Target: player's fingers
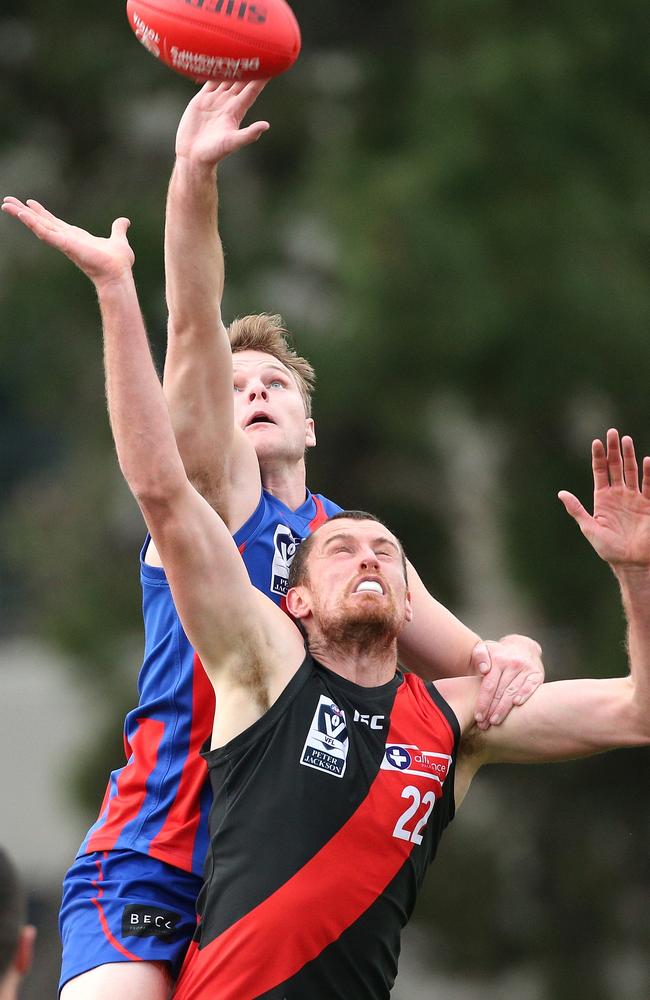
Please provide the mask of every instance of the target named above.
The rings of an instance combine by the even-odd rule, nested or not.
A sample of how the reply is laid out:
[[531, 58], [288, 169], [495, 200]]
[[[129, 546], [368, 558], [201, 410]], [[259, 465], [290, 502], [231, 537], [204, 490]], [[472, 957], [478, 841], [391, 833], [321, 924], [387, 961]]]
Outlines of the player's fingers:
[[238, 117], [242, 119], [254, 103], [268, 81], [264, 80], [253, 80], [241, 85], [241, 90], [233, 96], [233, 108]]
[[20, 218], [26, 225], [28, 218], [38, 219], [43, 225], [53, 232], [59, 231], [65, 228], [66, 224], [56, 217], [33, 199], [28, 199], [24, 205], [20, 204]]
[[527, 675], [522, 681], [517, 692], [514, 696], [513, 701], [515, 706], [519, 706], [523, 705], [544, 681], [544, 675], [540, 672], [533, 672]]
[[568, 514], [576, 521], [583, 532], [587, 530], [591, 523], [592, 519], [576, 496], [567, 491], [560, 491], [557, 496], [564, 506]]
[[242, 95], [251, 103], [255, 100], [264, 89], [269, 81], [265, 79], [263, 80], [253, 80], [247, 82], [242, 91]]
[[[502, 723], [514, 706], [523, 703], [537, 687], [543, 676], [540, 672], [531, 671], [524, 662], [519, 662], [504, 670], [492, 702], [487, 713], [488, 722], [493, 726]], [[528, 683], [531, 677], [531, 673], [535, 673], [537, 680], [529, 690]]]
[[470, 659], [470, 670], [474, 673], [487, 674], [491, 667], [491, 657], [486, 641], [479, 641], [473, 648]]
[[3, 196], [3, 200], [2, 204], [4, 208], [6, 206], [8, 207], [10, 206], [22, 208], [26, 207], [22, 201], [14, 196]]
[[594, 490], [606, 489], [610, 485], [606, 452], [603, 443], [598, 438], [592, 442], [592, 468], [594, 484]]
[[45, 208], [41, 203], [34, 199], [27, 199], [26, 204], [29, 208], [33, 210], [45, 220], [49, 220], [58, 223], [60, 221], [55, 215]]
[[621, 453], [619, 436], [617, 430], [612, 428], [607, 431], [607, 464], [611, 485], [623, 485], [623, 465]]
[[113, 222], [111, 230], [111, 235], [115, 237], [126, 237], [126, 234], [131, 224], [130, 220], [125, 217], [119, 217]]
[[516, 659], [511, 664], [505, 667], [500, 673], [499, 681], [494, 692], [492, 702], [488, 711], [488, 716], [491, 722], [491, 714], [498, 708], [499, 704], [503, 698], [513, 698], [517, 692], [519, 687], [518, 678], [520, 678], [522, 672], [523, 664]]
[[638, 473], [638, 468], [633, 441], [630, 436], [626, 435], [621, 438], [624, 477], [626, 486], [631, 490], [638, 491], [639, 486]]
[[67, 244], [66, 235], [62, 230], [53, 228], [44, 222], [33, 212], [27, 211], [19, 211], [16, 216], [22, 223], [42, 241], [52, 246], [65, 252]]
[[18, 217], [19, 213], [26, 210], [26, 207], [18, 199], [6, 197], [3, 200], [1, 208], [4, 213], [13, 217]]
[[505, 692], [501, 698], [490, 707], [488, 718], [490, 725], [500, 725], [512, 709], [514, 703], [513, 701], [514, 695], [507, 692]]
[[642, 490], [644, 498], [650, 500], [650, 457], [643, 457], [643, 467]]
[[238, 131], [237, 133], [242, 145], [249, 144], [258, 140], [264, 132], [266, 132], [270, 127], [269, 123], [264, 121], [258, 121], [247, 127]]
[[488, 723], [490, 712], [500, 675], [498, 671], [493, 666], [489, 673], [483, 677], [479, 691], [475, 708], [475, 721], [480, 724]]

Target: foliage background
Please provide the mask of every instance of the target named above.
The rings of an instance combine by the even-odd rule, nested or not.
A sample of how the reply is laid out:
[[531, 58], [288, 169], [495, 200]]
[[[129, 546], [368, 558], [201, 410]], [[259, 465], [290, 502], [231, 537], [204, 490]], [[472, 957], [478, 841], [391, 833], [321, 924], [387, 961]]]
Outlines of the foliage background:
[[[542, 637], [550, 677], [624, 670], [623, 627], [614, 585], [553, 497], [561, 487], [589, 497], [588, 443], [612, 424], [634, 435], [642, 452], [650, 450], [647, 416], [650, 301], [646, 269], [650, 233], [647, 8], [642, 0], [511, 3], [505, 1], [296, 3], [304, 44], [298, 67], [266, 89], [257, 110], [273, 124], [269, 135], [221, 169], [221, 229], [229, 257], [225, 317], [260, 310], [281, 311], [319, 373], [319, 446], [310, 459], [310, 485], [343, 503], [378, 511], [395, 528], [433, 592], [486, 636], [516, 629]], [[118, 717], [132, 704], [140, 645], [136, 557], [143, 526], [116, 468], [104, 409], [98, 321], [92, 289], [66, 261], [46, 251], [5, 218], [0, 239], [0, 448], [3, 488], [0, 500], [0, 635], [36, 635], [73, 657], [70, 685], [85, 685], [105, 706], [105, 728], [84, 751], [70, 787], [93, 816], [108, 772], [122, 753]], [[640, 1000], [650, 994], [648, 752], [628, 752], [555, 768], [505, 768], [482, 777], [440, 852], [418, 912], [413, 940], [420, 975], [455, 998], [498, 995], [545, 1000]], [[116, 215], [130, 216], [139, 290], [155, 351], [162, 359], [165, 339], [162, 245], [163, 207], [176, 123], [194, 88], [138, 49], [119, 4], [5, 0], [0, 18], [0, 175], [3, 193], [38, 197], [58, 214], [92, 230], [105, 232]]]

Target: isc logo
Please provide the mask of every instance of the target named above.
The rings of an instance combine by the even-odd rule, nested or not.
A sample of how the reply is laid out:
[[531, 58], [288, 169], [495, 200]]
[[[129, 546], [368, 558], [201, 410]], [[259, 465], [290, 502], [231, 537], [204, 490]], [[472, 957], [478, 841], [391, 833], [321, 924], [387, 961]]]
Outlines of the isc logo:
[[225, 16], [260, 24], [266, 22], [267, 14], [266, 8], [259, 4], [250, 3], [245, 0], [185, 0], [185, 3], [193, 7], [201, 9], [209, 13], [223, 14]]

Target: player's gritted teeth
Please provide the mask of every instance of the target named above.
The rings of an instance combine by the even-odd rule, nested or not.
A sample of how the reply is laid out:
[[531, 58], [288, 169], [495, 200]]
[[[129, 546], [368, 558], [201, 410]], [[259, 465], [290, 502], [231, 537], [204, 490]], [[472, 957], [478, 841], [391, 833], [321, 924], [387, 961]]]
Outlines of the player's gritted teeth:
[[385, 592], [383, 584], [375, 577], [366, 577], [360, 581], [354, 589], [353, 594], [365, 593], [375, 593], [384, 596]]

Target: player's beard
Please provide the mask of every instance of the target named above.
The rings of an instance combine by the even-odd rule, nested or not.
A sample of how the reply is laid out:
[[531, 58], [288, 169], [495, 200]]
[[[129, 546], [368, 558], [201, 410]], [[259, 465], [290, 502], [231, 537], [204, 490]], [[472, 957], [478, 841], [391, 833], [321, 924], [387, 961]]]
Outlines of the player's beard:
[[344, 602], [342, 607], [329, 611], [320, 606], [317, 599], [314, 604], [314, 616], [317, 621], [322, 641], [330, 648], [337, 648], [343, 651], [357, 650], [366, 653], [372, 649], [384, 651], [393, 644], [405, 624], [405, 612], [399, 610], [392, 599], [388, 602], [370, 601], [365, 602], [365, 607]]

